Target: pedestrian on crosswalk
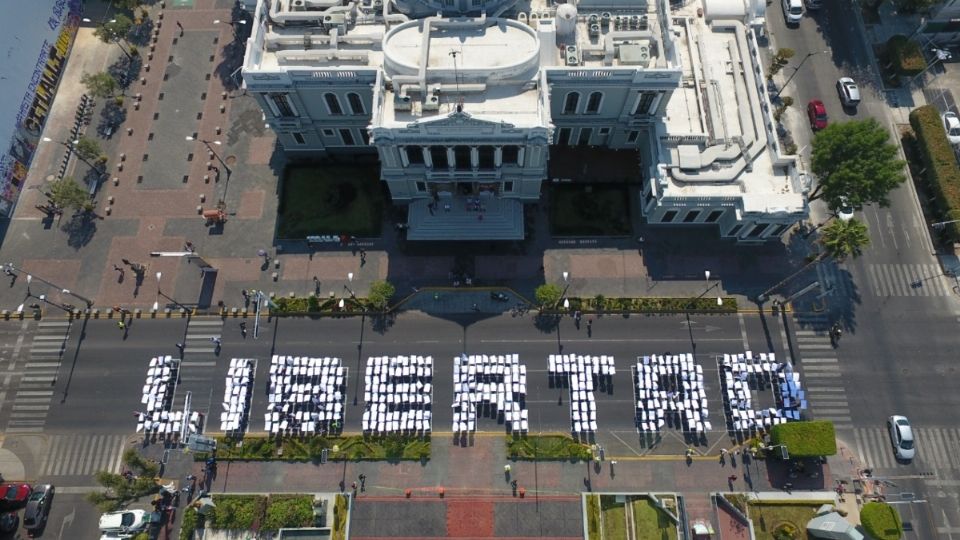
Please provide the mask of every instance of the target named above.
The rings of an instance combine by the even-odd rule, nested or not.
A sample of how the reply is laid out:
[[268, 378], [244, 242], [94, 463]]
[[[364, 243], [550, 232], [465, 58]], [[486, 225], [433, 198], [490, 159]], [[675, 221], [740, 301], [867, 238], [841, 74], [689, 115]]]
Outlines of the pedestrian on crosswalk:
[[126, 329], [126, 323], [122, 320], [121, 320], [117, 322], [117, 325], [119, 329], [124, 330]]

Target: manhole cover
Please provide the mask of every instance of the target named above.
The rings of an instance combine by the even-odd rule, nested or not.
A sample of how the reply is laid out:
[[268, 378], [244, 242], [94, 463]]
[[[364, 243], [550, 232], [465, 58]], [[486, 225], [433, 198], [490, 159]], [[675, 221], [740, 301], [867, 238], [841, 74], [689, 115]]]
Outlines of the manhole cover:
[[225, 162], [229, 165], [234, 165], [237, 161], [237, 160], [236, 156], [231, 155], [231, 156], [226, 157]]

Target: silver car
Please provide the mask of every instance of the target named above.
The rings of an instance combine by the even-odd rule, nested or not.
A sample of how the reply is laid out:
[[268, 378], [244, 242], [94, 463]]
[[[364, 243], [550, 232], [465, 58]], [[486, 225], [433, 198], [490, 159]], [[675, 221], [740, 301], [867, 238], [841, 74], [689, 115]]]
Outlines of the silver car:
[[960, 145], [960, 118], [958, 118], [957, 114], [953, 112], [945, 112], [941, 117], [948, 140], [953, 145]]
[[911, 426], [908, 419], [904, 416], [899, 415], [895, 415], [888, 418], [887, 424], [895, 454], [898, 459], [904, 461], [911, 461], [915, 456], [914, 437]]
[[836, 85], [839, 96], [842, 103], [845, 107], [855, 107], [861, 102], [861, 97], [859, 87], [853, 79], [848, 77], [842, 77], [837, 81]]

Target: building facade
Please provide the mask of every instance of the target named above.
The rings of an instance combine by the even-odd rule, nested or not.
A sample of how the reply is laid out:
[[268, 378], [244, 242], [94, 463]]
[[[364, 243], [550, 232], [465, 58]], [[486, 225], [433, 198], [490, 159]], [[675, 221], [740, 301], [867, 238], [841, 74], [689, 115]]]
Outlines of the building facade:
[[523, 205], [539, 200], [551, 156], [575, 147], [620, 150], [636, 154], [635, 178], [643, 184], [641, 206], [648, 222], [682, 226], [716, 224], [722, 236], [755, 243], [777, 236], [808, 213], [805, 186], [793, 157], [784, 155], [776, 138], [753, 23], [761, 19], [764, 3], [751, 0], [707, 0], [673, 8], [667, 1], [582, 0], [578, 2], [474, 0], [259, 0], [242, 70], [245, 87], [258, 101], [285, 150], [292, 155], [316, 156], [377, 152], [382, 176], [395, 203], [408, 205], [409, 240], [471, 240], [524, 238]]

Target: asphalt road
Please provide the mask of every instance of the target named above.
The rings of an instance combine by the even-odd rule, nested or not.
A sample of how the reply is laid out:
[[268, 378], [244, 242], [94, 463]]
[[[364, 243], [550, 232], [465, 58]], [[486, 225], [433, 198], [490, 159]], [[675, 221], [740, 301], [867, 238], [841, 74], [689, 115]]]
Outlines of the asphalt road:
[[[960, 343], [956, 332], [959, 310], [955, 280], [945, 277], [937, 261], [912, 187], [907, 184], [891, 192], [889, 208], [870, 206], [857, 214], [869, 226], [872, 243], [860, 258], [839, 265], [823, 264], [813, 278], [831, 284], [834, 290], [815, 303], [826, 301], [826, 315], [797, 315], [798, 332], [821, 331], [833, 321], [842, 321], [846, 331], [837, 352], [825, 355], [813, 348], [800, 355], [822, 363], [824, 355], [839, 362], [839, 376], [831, 379], [808, 379], [809, 387], [841, 392], [845, 398], [836, 400], [836, 412], [845, 417], [840, 435], [876, 473], [896, 485], [886, 487], [894, 500], [905, 492], [900, 509], [914, 527], [913, 538], [949, 538], [960, 533], [959, 489], [960, 481], [960, 424], [953, 413], [960, 404], [960, 396], [955, 392], [956, 371], [954, 353]], [[831, 121], [871, 117], [888, 126], [891, 122], [884, 95], [872, 70], [863, 37], [854, 13], [854, 2], [825, 2], [822, 11], [809, 13], [797, 28], [785, 28], [779, 4], [772, 5], [768, 20], [774, 46], [795, 49], [794, 65], [812, 51], [830, 51], [811, 56], [783, 93], [795, 97], [797, 104], [788, 115], [799, 146], [804, 147], [812, 136], [805, 115], [805, 104], [816, 97], [825, 102]], [[919, 457], [911, 464], [898, 464], [893, 459], [884, 425], [888, 415], [907, 414], [917, 430]], [[865, 96], [856, 111], [844, 111], [833, 86], [841, 74], [857, 79]], [[812, 306], [815, 293], [799, 301], [800, 306]], [[825, 209], [816, 210], [818, 224], [826, 219]]]

